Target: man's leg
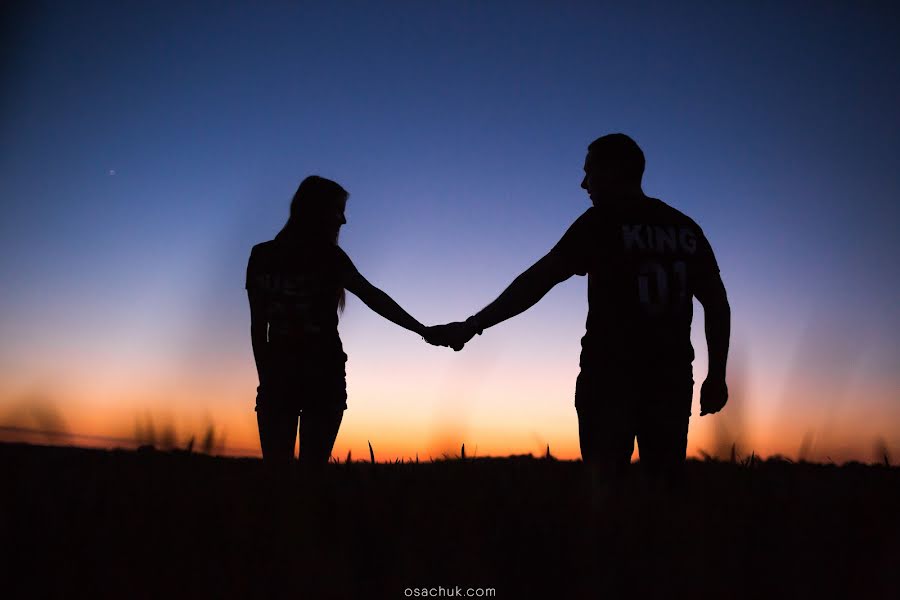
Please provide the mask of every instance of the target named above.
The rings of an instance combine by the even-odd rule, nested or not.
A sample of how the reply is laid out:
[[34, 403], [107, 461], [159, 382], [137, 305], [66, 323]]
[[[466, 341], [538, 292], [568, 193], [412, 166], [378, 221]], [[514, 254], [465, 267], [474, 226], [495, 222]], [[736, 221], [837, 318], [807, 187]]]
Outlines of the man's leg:
[[605, 478], [621, 478], [627, 473], [634, 447], [634, 432], [624, 415], [614, 413], [593, 407], [587, 408], [582, 406], [577, 408], [579, 431], [579, 440], [583, 462], [594, 469]]
[[600, 479], [620, 479], [627, 473], [634, 448], [635, 431], [630, 399], [623, 391], [619, 385], [612, 385], [608, 379], [595, 373], [582, 370], [576, 383], [575, 405], [578, 415], [579, 437], [582, 459]]
[[637, 435], [642, 465], [649, 477], [669, 487], [676, 485], [682, 480], [686, 454], [687, 438], [693, 387], [693, 379], [661, 380], [660, 386], [654, 385], [642, 400], [637, 421]]

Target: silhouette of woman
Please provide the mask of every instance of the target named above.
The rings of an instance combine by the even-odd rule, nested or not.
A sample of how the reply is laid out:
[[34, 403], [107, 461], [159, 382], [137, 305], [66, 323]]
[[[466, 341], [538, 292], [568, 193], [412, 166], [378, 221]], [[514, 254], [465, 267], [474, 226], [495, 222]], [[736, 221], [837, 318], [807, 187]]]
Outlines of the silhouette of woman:
[[292, 458], [299, 420], [299, 459], [302, 463], [323, 464], [330, 457], [346, 404], [345, 363], [347, 359], [338, 332], [338, 315], [344, 308], [345, 290], [349, 290], [378, 314], [404, 328], [424, 336], [425, 327], [405, 311], [385, 293], [368, 282], [357, 270], [350, 259], [338, 245], [339, 228], [346, 223], [345, 208], [349, 194], [337, 182], [311, 175], [302, 181], [293, 198], [287, 223], [274, 239], [254, 246], [248, 263], [246, 285], [251, 311], [251, 340], [259, 379], [256, 408], [261, 448], [265, 463], [288, 464]]

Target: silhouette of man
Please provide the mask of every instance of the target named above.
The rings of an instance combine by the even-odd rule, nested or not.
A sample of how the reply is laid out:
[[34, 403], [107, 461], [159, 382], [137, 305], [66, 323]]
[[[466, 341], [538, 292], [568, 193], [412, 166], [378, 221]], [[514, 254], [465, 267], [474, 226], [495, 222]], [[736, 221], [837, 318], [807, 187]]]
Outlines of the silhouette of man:
[[598, 138], [588, 148], [581, 187], [587, 191], [593, 204], [574, 222], [552, 250], [516, 278], [496, 300], [465, 321], [427, 328], [425, 337], [431, 343], [460, 349], [476, 334], [522, 312], [537, 303], [551, 288], [575, 274], [588, 276], [588, 313], [575, 394], [582, 459], [605, 475], [620, 476], [626, 473], [637, 437], [642, 465], [652, 475], [675, 481], [681, 474], [685, 459], [693, 387], [692, 368], [694, 353], [690, 340], [693, 296], [703, 305], [710, 364], [700, 397], [701, 416], [722, 410], [728, 397], [725, 375], [730, 332], [730, 308], [714, 254], [700, 227], [690, 218], [660, 200], [645, 196], [641, 184], [645, 163], [643, 152], [631, 138], [619, 132]]

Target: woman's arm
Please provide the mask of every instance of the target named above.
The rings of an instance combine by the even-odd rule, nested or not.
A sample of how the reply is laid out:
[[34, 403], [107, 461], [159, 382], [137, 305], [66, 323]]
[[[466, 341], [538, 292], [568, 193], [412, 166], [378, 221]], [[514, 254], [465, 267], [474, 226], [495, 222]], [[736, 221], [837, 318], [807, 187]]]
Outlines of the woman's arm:
[[258, 374], [260, 385], [262, 385], [264, 380], [267, 366], [267, 331], [268, 325], [263, 294], [256, 290], [248, 289], [248, 299], [250, 304], [251, 318], [251, 339], [253, 352]]
[[345, 275], [344, 287], [356, 296], [375, 312], [390, 321], [404, 328], [424, 336], [425, 327], [403, 309], [387, 294], [368, 281], [354, 268], [349, 270]]

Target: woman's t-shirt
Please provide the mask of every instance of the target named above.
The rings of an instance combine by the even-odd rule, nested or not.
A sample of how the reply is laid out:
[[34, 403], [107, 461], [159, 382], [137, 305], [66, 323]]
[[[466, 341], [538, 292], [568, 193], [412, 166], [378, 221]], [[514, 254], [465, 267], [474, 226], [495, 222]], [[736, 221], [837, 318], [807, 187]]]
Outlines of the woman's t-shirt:
[[278, 237], [253, 247], [247, 268], [246, 288], [263, 294], [268, 331], [267, 340], [269, 349], [278, 354], [300, 355], [314, 362], [346, 361], [337, 327], [338, 323], [337, 307], [343, 288], [342, 283], [355, 268], [347, 255], [336, 245], [317, 245], [289, 242]]

